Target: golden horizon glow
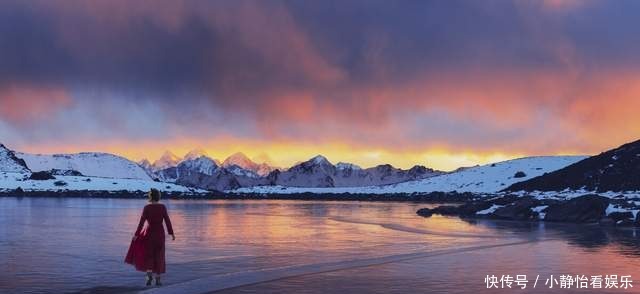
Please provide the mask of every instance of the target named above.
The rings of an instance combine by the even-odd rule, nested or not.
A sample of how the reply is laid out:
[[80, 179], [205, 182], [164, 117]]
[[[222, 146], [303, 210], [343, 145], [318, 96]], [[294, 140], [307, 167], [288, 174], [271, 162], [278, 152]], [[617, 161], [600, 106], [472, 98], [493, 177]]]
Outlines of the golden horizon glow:
[[113, 142], [99, 145], [49, 146], [45, 149], [41, 149], [36, 146], [28, 146], [17, 151], [32, 153], [66, 153], [89, 152], [105, 152], [119, 155], [137, 162], [143, 159], [147, 159], [152, 162], [159, 158], [168, 150], [181, 158], [193, 149], [203, 149], [209, 157], [222, 161], [234, 153], [241, 152], [254, 161], [258, 163], [266, 162], [277, 167], [285, 168], [307, 160], [317, 155], [324, 155], [331, 163], [346, 162], [353, 163], [365, 168], [383, 164], [390, 164], [399, 168], [408, 169], [415, 165], [423, 165], [429, 168], [445, 171], [451, 171], [461, 167], [466, 167], [491, 163], [529, 156], [546, 155], [578, 155], [574, 152], [568, 152], [549, 154], [534, 154], [487, 151], [455, 150], [444, 147], [427, 147], [423, 149], [400, 149], [380, 148], [354, 145], [342, 143], [320, 143], [316, 144], [299, 142], [264, 142], [253, 140], [240, 140], [228, 138], [224, 140], [212, 140], [208, 142], [197, 142], [189, 140], [179, 140], [174, 143], [138, 142], [132, 146], [123, 142]]

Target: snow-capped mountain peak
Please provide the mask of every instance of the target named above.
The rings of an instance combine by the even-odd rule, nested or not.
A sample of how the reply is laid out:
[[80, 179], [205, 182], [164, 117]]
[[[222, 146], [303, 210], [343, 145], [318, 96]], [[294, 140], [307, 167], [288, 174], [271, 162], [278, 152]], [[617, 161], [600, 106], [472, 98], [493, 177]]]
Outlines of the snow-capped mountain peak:
[[149, 160], [145, 158], [137, 162], [140, 165], [144, 167], [152, 166], [151, 165], [151, 164]]
[[185, 168], [189, 169], [193, 171], [208, 175], [213, 175], [218, 168], [217, 163], [212, 159], [208, 157], [203, 155], [196, 158], [192, 159], [185, 160], [178, 165], [178, 169]]
[[233, 165], [235, 165], [245, 169], [252, 170], [256, 168], [257, 164], [248, 158], [245, 154], [241, 152], [238, 152], [231, 155], [226, 159], [223, 161], [222, 166], [225, 167], [229, 167]]
[[332, 165], [329, 160], [325, 157], [321, 155], [317, 155], [314, 157], [307, 161], [317, 165]]
[[191, 160], [199, 158], [205, 156], [203, 157], [208, 157], [208, 155], [206, 151], [204, 149], [200, 148], [197, 148], [190, 151], [184, 156], [183, 161]]
[[160, 170], [165, 169], [171, 167], [175, 167], [181, 160], [182, 159], [177, 156], [169, 151], [165, 151], [165, 153], [157, 160], [152, 164], [153, 169], [156, 170]]

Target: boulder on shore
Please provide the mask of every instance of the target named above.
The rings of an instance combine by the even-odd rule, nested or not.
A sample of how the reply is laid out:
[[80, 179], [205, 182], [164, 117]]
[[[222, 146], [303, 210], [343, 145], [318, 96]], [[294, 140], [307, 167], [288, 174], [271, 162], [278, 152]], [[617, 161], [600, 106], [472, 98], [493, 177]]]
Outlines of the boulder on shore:
[[498, 208], [488, 217], [496, 219], [515, 220], [538, 220], [538, 213], [532, 210], [533, 207], [539, 206], [540, 202], [539, 200], [532, 198], [523, 198], [509, 205]]
[[51, 180], [56, 179], [52, 174], [50, 171], [41, 171], [37, 172], [33, 172], [29, 177], [30, 180]]
[[613, 212], [608, 215], [608, 217], [612, 219], [613, 221], [617, 223], [619, 221], [629, 221], [633, 222], [634, 221], [634, 217], [633, 213], [629, 211], [624, 211], [626, 212]]
[[596, 195], [585, 195], [563, 202], [549, 206], [545, 211], [546, 212], [545, 221], [560, 222], [588, 223], [593, 222], [597, 222], [606, 216], [606, 210], [609, 204], [609, 198]]

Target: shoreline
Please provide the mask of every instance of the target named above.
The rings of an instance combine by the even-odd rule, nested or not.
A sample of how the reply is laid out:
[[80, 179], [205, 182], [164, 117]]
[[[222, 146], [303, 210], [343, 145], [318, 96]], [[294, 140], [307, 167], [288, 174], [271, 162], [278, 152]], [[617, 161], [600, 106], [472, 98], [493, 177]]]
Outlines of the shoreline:
[[[349, 193], [337, 194], [324, 194], [310, 193], [288, 194], [240, 194], [234, 193], [212, 192], [204, 194], [189, 194], [178, 192], [163, 192], [162, 197], [166, 199], [197, 200], [293, 200], [324, 201], [352, 201], [375, 202], [403, 202], [426, 203], [464, 203], [475, 200], [481, 196], [471, 193], [437, 192], [421, 194], [353, 194]], [[54, 192], [50, 191], [4, 191], [0, 193], [0, 197], [51, 198], [85, 198], [140, 199], [146, 197], [146, 192], [140, 191], [133, 192], [129, 191], [58, 191]]]
[[[185, 192], [163, 192], [163, 199], [182, 200], [272, 200], [354, 202], [386, 202], [407, 203], [440, 204], [438, 207], [417, 209], [416, 215], [429, 218], [433, 214], [470, 219], [488, 219], [533, 222], [596, 223], [609, 226], [640, 226], [640, 207], [637, 202], [626, 199], [609, 198], [592, 194], [562, 200], [554, 199], [537, 199], [531, 196], [521, 196], [512, 194], [502, 195], [444, 192], [401, 194], [322, 194], [312, 193], [280, 194], [243, 194], [212, 191], [208, 193], [186, 193]], [[64, 191], [33, 191], [13, 190], [0, 192], [0, 198], [77, 198], [110, 199], [145, 199], [147, 193], [143, 191], [88, 191], [84, 190]]]

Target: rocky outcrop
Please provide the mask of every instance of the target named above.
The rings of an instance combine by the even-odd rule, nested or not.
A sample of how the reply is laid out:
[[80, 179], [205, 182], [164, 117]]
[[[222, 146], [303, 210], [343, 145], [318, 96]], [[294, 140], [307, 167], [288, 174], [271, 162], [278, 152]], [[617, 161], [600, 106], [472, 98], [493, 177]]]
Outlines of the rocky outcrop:
[[29, 177], [30, 180], [36, 180], [40, 181], [47, 180], [51, 180], [56, 179], [52, 174], [50, 171], [40, 171], [38, 172], [33, 172]]
[[[634, 223], [633, 213], [626, 211], [612, 212], [607, 216], [606, 212], [611, 200], [608, 198], [596, 195], [586, 195], [563, 201], [557, 200], [541, 200], [531, 197], [518, 197], [514, 195], [508, 195], [494, 198], [476, 199], [458, 206], [446, 205], [430, 208], [425, 208], [418, 210], [417, 214], [426, 217], [436, 214], [448, 216], [457, 216], [465, 218], [483, 218], [504, 220], [533, 221], [541, 220], [553, 222], [590, 223], [601, 222], [624, 226]], [[640, 220], [636, 218], [634, 222], [640, 225]]]
[[494, 219], [517, 220], [537, 220], [539, 217], [539, 213], [531, 209], [540, 205], [540, 201], [536, 199], [532, 198], [524, 198], [516, 201], [508, 205], [506, 205], [495, 210], [491, 215]]
[[546, 215], [544, 221], [561, 222], [584, 223], [597, 222], [606, 216], [606, 210], [609, 204], [609, 198], [596, 195], [585, 195], [556, 204], [548, 207], [545, 211]]

